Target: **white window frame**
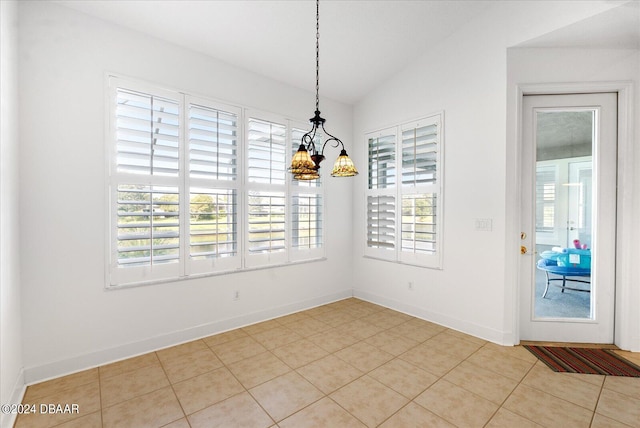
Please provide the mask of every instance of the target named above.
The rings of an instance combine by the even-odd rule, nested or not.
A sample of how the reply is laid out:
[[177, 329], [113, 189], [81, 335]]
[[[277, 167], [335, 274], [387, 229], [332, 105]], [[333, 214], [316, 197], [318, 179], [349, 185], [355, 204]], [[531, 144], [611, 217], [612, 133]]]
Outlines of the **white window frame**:
[[[398, 263], [407, 264], [428, 268], [441, 269], [443, 257], [442, 245], [443, 239], [443, 225], [444, 153], [444, 112], [439, 112], [420, 119], [406, 122], [393, 126], [364, 134], [368, 173], [371, 176], [369, 153], [369, 140], [387, 137], [393, 138], [395, 142], [395, 167], [392, 185], [382, 186], [371, 185], [370, 176], [367, 180], [364, 205], [365, 209], [365, 231], [364, 256]], [[432, 182], [419, 182], [412, 184], [403, 184], [402, 145], [402, 136], [404, 131], [426, 127], [435, 125], [437, 130], [435, 161], [436, 165], [435, 178]], [[433, 252], [418, 251], [407, 248], [403, 249], [403, 199], [421, 195], [435, 195], [435, 240]], [[383, 198], [394, 205], [393, 225], [387, 228], [394, 232], [393, 247], [377, 244], [371, 241], [371, 227], [376, 224], [370, 222], [369, 215], [371, 198]], [[415, 235], [412, 241], [415, 249], [418, 240]]]
[[[107, 162], [106, 174], [108, 217], [105, 228], [107, 245], [105, 271], [105, 287], [113, 289], [164, 282], [171, 282], [198, 277], [216, 275], [293, 263], [321, 260], [325, 257], [325, 237], [322, 229], [318, 248], [297, 248], [291, 246], [292, 238], [291, 204], [293, 196], [299, 194], [318, 195], [324, 205], [324, 186], [299, 184], [293, 180], [286, 167], [294, 152], [290, 148], [300, 144], [292, 140], [292, 126], [302, 130], [309, 126], [271, 113], [260, 112], [203, 97], [188, 94], [178, 90], [165, 88], [134, 79], [107, 74], [106, 81], [108, 95], [106, 104], [107, 122], [105, 142]], [[179, 106], [179, 171], [177, 177], [157, 177], [152, 174], [129, 174], [118, 172], [117, 124], [115, 119], [116, 95], [119, 89], [175, 100]], [[118, 267], [118, 188], [120, 184], [171, 186], [178, 188], [179, 198], [179, 261], [167, 264], [148, 264], [130, 268]], [[200, 106], [236, 115], [236, 171], [235, 180], [227, 180], [223, 178], [191, 177], [190, 170], [189, 121], [189, 106]], [[235, 254], [222, 257], [215, 256], [194, 260], [190, 257], [191, 199], [190, 192], [194, 189], [206, 189], [212, 194], [218, 190], [236, 192]], [[251, 117], [284, 124], [286, 128], [284, 183], [280, 186], [248, 182], [247, 123]], [[265, 255], [248, 254], [248, 194], [253, 191], [280, 192], [285, 196], [285, 251]], [[321, 207], [321, 223], [326, 222], [324, 207]], [[212, 230], [219, 230], [215, 223]]]

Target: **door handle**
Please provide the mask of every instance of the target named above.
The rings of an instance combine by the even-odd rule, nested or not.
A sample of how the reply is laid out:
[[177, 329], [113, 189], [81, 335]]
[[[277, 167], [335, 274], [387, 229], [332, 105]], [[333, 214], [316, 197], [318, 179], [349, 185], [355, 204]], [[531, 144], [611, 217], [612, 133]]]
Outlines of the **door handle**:
[[521, 246], [521, 254], [525, 254], [529, 251], [528, 250], [526, 246]]

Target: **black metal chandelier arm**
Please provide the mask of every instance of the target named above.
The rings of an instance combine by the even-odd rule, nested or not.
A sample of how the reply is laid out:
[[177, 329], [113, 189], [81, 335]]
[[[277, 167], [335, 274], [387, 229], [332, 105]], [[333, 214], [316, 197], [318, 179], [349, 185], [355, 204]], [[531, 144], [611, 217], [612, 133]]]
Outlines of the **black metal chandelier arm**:
[[313, 129], [303, 135], [301, 139], [302, 143], [306, 148], [308, 151], [313, 153], [316, 152], [315, 142], [314, 141], [317, 129], [314, 125]]
[[322, 149], [321, 153], [323, 154], [325, 146], [332, 141], [336, 143], [330, 145], [335, 148], [342, 146], [342, 150], [346, 150], [345, 149], [343, 142], [338, 138], [327, 132], [324, 127], [324, 124], [322, 124], [322, 129], [324, 134], [330, 137], [326, 139], [322, 147]]

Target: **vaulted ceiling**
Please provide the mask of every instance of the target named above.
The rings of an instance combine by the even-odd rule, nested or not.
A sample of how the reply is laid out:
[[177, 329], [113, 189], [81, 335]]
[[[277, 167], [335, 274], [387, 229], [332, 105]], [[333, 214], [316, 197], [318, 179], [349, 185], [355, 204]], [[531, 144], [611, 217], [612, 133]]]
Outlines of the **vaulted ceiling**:
[[[243, 68], [309, 91], [315, 91], [315, 33], [316, 3], [311, 0], [131, 0], [124, 1], [101, 0], [53, 0], [60, 4], [208, 55], [238, 67]], [[431, 45], [447, 38], [475, 17], [501, 5], [500, 1], [366, 0], [321, 0], [320, 5], [320, 91], [322, 96], [346, 103], [353, 104], [423, 53]], [[623, 11], [602, 21], [593, 18], [588, 27], [577, 25], [566, 32], [539, 39], [533, 46], [552, 45], [561, 39], [567, 44], [582, 44], [593, 39], [589, 29], [594, 26], [606, 39], [603, 43], [616, 44], [620, 38], [635, 34], [640, 45], [640, 17], [637, 6], [634, 14]]]
[[[62, 0], [56, 2], [72, 8], [217, 58], [231, 64], [310, 91], [315, 91], [315, 73], [316, 3], [311, 0], [288, 0], [176, 1], [164, 0], [90, 1]], [[428, 44], [442, 40], [489, 7], [492, 2], [478, 1], [408, 1], [320, 0], [320, 95], [348, 103], [355, 102], [374, 87], [394, 74], [427, 48]]]

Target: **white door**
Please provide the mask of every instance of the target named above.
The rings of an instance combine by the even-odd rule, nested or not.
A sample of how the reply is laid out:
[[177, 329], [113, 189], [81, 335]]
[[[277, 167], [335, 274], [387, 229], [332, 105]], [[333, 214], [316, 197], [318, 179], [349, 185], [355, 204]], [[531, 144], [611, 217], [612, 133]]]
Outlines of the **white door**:
[[617, 114], [617, 93], [599, 94], [551, 95], [524, 95], [522, 115], [522, 163], [521, 167], [522, 199], [521, 215], [522, 235], [520, 287], [520, 340], [586, 343], [613, 343], [614, 331], [615, 256], [616, 240]]

